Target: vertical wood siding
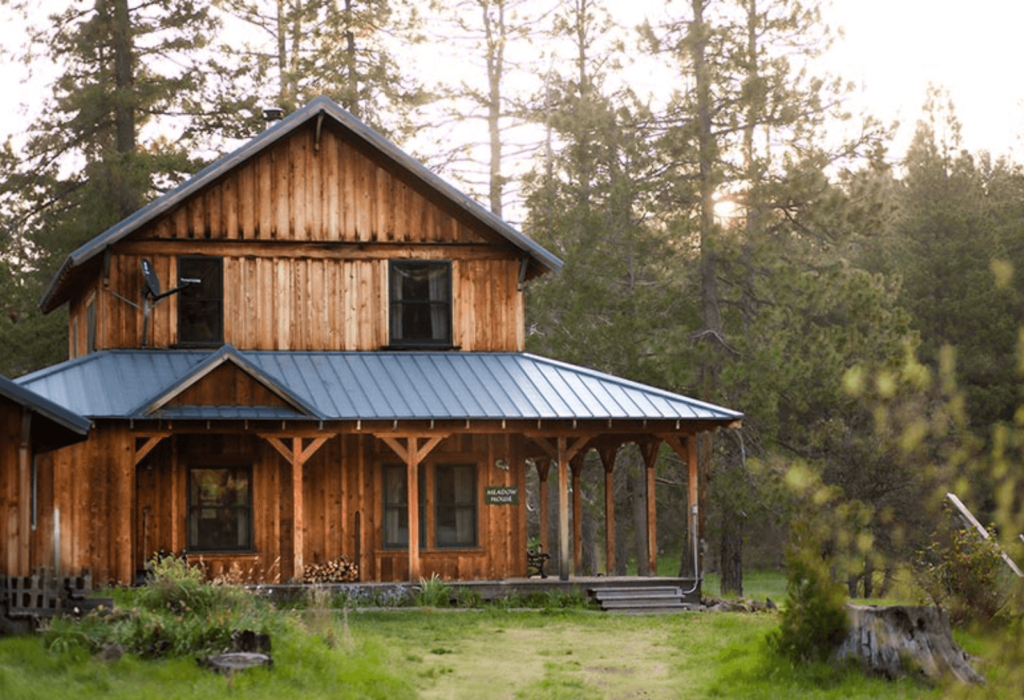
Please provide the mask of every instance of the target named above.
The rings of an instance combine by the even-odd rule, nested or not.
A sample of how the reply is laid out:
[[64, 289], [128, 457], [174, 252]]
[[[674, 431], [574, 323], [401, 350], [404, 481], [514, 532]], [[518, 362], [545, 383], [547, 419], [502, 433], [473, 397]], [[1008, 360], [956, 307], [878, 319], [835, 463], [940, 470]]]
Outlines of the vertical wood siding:
[[[231, 575], [246, 581], [278, 582], [302, 575], [292, 571], [292, 506], [289, 488], [291, 465], [263, 440], [252, 434], [192, 434], [167, 437], [134, 467], [135, 437], [126, 427], [100, 423], [89, 442], [40, 455], [39, 522], [33, 538], [32, 568], [54, 565], [53, 509], [60, 509], [60, 561], [63, 572], [74, 575], [89, 569], [97, 582], [131, 583], [155, 552], [181, 552], [186, 546], [189, 465], [252, 464], [253, 551], [238, 554], [189, 552], [189, 560], [205, 567], [211, 576]], [[304, 562], [322, 563], [342, 556], [361, 563], [362, 581], [393, 581], [408, 580], [408, 551], [384, 549], [380, 526], [383, 497], [380, 490], [381, 465], [397, 459], [370, 435], [340, 434], [326, 443], [305, 465], [303, 473]], [[478, 547], [455, 550], [422, 548], [422, 575], [436, 574], [448, 580], [497, 579], [524, 575], [526, 537], [525, 472], [514, 435], [463, 435], [443, 441], [425, 464], [472, 461], [477, 464]], [[519, 486], [520, 505], [487, 505], [483, 498], [486, 486]], [[5, 514], [0, 531], [6, 542], [13, 536], [7, 523], [13, 494], [7, 466], [0, 473], [0, 508]], [[496, 468], [496, 459], [507, 460], [510, 470]]]
[[[471, 225], [448, 203], [442, 202], [427, 188], [388, 163], [377, 162], [334, 131], [325, 128], [318, 151], [312, 128], [300, 131], [241, 165], [113, 249], [97, 302], [98, 347], [141, 347], [143, 326], [141, 259], [150, 259], [164, 291], [177, 285], [176, 255], [214, 254], [224, 258], [224, 340], [240, 348], [270, 350], [376, 350], [387, 345], [387, 260], [397, 257], [452, 260], [453, 343], [464, 350], [518, 351], [523, 349], [523, 294], [518, 290], [519, 254], [495, 233]], [[162, 299], [150, 312], [148, 347], [171, 347], [177, 342], [177, 296]], [[84, 304], [71, 303], [72, 325], [78, 332], [71, 356], [85, 352]]]

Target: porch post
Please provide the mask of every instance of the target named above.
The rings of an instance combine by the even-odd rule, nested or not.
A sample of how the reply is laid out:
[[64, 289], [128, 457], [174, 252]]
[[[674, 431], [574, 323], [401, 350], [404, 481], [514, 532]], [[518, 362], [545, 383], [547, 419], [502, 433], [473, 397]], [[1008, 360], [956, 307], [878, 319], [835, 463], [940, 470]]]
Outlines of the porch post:
[[419, 517], [419, 499], [418, 466], [447, 435], [423, 436], [423, 446], [420, 445], [420, 436], [410, 435], [405, 437], [405, 446], [400, 442], [404, 437], [378, 434], [377, 437], [386, 444], [401, 458], [406, 462], [407, 472], [407, 500], [409, 572], [409, 581], [416, 582], [421, 576]]
[[541, 459], [534, 462], [537, 468], [539, 481], [539, 511], [540, 533], [541, 549], [545, 552], [550, 552], [549, 544], [548, 491], [548, 479], [550, 464], [550, 460], [545, 459]]
[[582, 568], [582, 509], [581, 476], [583, 460], [580, 454], [570, 462], [572, 482], [572, 492], [573, 544], [573, 574], [578, 573]]
[[658, 449], [662, 440], [657, 439], [641, 446], [645, 467], [646, 486], [645, 490], [648, 561], [650, 576], [657, 576], [657, 539], [656, 516], [655, 467], [657, 461]]
[[31, 467], [30, 450], [32, 414], [28, 408], [21, 408], [20, 436], [18, 454], [17, 497], [17, 523], [16, 528], [18, 535], [16, 550], [17, 566], [8, 572], [13, 575], [28, 576], [31, 572], [30, 554], [31, 530]]
[[558, 436], [557, 440], [559, 531], [559, 579], [563, 581], [569, 580], [570, 574], [569, 525], [569, 506], [568, 499], [569, 477], [569, 466], [566, 445], [566, 438]]
[[615, 551], [615, 515], [614, 492], [614, 476], [613, 472], [616, 450], [606, 448], [598, 451], [604, 470], [605, 527], [606, 537], [606, 575], [614, 575], [616, 562]]
[[410, 437], [408, 441], [407, 458], [407, 512], [409, 541], [408, 545], [409, 561], [409, 575], [410, 581], [417, 581], [420, 577], [419, 524], [418, 466], [418, 438]]
[[293, 520], [293, 578], [301, 582], [304, 575], [304, 537], [303, 526], [304, 514], [302, 485], [303, 481], [302, 442], [301, 438], [293, 438], [292, 443], [291, 457]]
[[[691, 435], [685, 439], [688, 474], [688, 504], [690, 513], [694, 516], [699, 516], [698, 496], [699, 492], [699, 473], [697, 455], [697, 441], [695, 436]], [[688, 521], [690, 529], [694, 530], [691, 534], [695, 546], [694, 550], [700, 559], [699, 534], [694, 526], [699, 517], [691, 517]], [[693, 562], [695, 578], [699, 579], [700, 575], [702, 562], [698, 560]]]

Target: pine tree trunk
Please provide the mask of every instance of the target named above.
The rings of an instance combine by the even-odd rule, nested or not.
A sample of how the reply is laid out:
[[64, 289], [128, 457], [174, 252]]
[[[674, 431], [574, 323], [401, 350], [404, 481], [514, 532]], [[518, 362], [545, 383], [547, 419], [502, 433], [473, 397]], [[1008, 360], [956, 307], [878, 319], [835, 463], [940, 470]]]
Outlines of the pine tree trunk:
[[743, 596], [742, 543], [743, 537], [742, 518], [734, 513], [723, 513], [720, 555], [720, 591], [722, 595], [730, 595]]

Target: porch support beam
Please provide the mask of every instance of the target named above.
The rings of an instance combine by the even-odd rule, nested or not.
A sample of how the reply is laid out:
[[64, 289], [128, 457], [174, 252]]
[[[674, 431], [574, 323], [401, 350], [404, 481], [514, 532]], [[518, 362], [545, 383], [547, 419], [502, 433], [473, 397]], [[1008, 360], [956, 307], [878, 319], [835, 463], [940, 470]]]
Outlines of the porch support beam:
[[[673, 436], [661, 436], [665, 442], [687, 465], [688, 485], [688, 511], [691, 516], [688, 520], [688, 529], [693, 530], [693, 523], [699, 514], [699, 472], [697, 454], [697, 439], [695, 435], [690, 435], [685, 437]], [[699, 577], [701, 568], [699, 560], [692, 563], [694, 576]], [[690, 533], [692, 542], [696, 543], [699, 534], [695, 531]], [[695, 552], [700, 548], [694, 547]]]
[[559, 542], [559, 578], [564, 581], [570, 578], [570, 559], [571, 555], [569, 543], [570, 534], [569, 527], [569, 464], [576, 456], [581, 454], [596, 434], [577, 437], [555, 436], [553, 445], [550, 436], [526, 433], [530, 438], [549, 455], [557, 465], [558, 473]]
[[614, 478], [613, 469], [618, 447], [605, 446], [597, 450], [604, 470], [605, 523], [605, 532], [606, 536], [605, 549], [606, 575], [614, 575], [616, 563], [615, 548], [615, 540], [616, 536], [615, 527]]
[[558, 496], [559, 518], [559, 579], [563, 581], [569, 580], [571, 573], [570, 569], [568, 492], [569, 484], [569, 451], [566, 444], [568, 440], [560, 436], [557, 440]]
[[9, 570], [11, 575], [29, 576], [31, 567], [30, 559], [31, 553], [30, 545], [31, 539], [31, 431], [32, 414], [29, 409], [23, 408], [21, 412], [19, 450], [18, 448], [17, 505], [17, 526], [18, 536], [16, 548], [16, 556], [17, 564], [14, 570]]
[[278, 435], [260, 435], [291, 464], [291, 477], [293, 520], [292, 544], [293, 548], [292, 577], [298, 580], [304, 575], [304, 528], [303, 477], [304, 465], [334, 434], [322, 435], [313, 439], [309, 446], [303, 446], [303, 437], [292, 437], [290, 448]]
[[576, 456], [570, 463], [572, 483], [572, 520], [573, 558], [574, 574], [582, 569], [582, 498], [581, 479], [583, 464], [583, 453]]
[[[418, 581], [421, 576], [421, 566], [419, 546], [419, 498], [418, 469], [420, 462], [448, 435], [436, 435], [429, 437], [408, 436], [403, 438], [390, 435], [377, 435], [377, 437], [390, 447], [406, 463], [407, 471], [407, 502], [409, 569], [409, 579], [413, 582]], [[420, 446], [420, 439], [424, 441]]]
[[136, 438], [145, 440], [141, 447], [136, 447], [135, 454], [135, 466], [138, 466], [145, 457], [164, 439], [170, 435], [170, 433], [162, 433], [153, 435], [136, 435]]
[[655, 468], [659, 449], [661, 442], [661, 438], [655, 438], [638, 444], [644, 459], [646, 482], [645, 494], [646, 510], [647, 552], [650, 576], [657, 576], [657, 545]]
[[535, 461], [538, 473], [539, 485], [539, 516], [541, 549], [545, 552], [550, 552], [549, 545], [548, 491], [548, 479], [550, 464], [550, 460], [541, 458]]

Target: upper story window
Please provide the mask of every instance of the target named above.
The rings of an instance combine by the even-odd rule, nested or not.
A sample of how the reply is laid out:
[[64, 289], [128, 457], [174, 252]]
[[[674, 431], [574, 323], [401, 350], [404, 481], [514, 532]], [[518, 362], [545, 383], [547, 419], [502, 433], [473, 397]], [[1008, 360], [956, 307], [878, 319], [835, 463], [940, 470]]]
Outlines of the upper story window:
[[417, 347], [452, 347], [452, 332], [451, 263], [446, 261], [395, 260], [390, 262], [389, 270], [390, 344], [394, 346]]
[[220, 345], [223, 341], [223, 266], [221, 257], [205, 256], [182, 256], [177, 259], [178, 269], [179, 285], [185, 285], [178, 296], [178, 343], [182, 345]]

